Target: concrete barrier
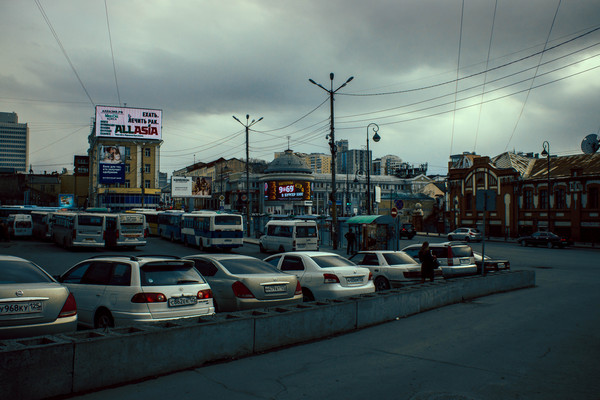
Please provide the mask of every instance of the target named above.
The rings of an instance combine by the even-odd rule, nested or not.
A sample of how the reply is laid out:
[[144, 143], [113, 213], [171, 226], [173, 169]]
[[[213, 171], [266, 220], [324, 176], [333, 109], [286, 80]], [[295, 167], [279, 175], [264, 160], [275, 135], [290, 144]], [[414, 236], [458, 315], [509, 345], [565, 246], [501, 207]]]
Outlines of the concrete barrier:
[[4, 398], [39, 399], [88, 391], [199, 366], [208, 362], [245, 356], [286, 346], [348, 332], [458, 302], [490, 294], [535, 286], [535, 275], [534, 271], [515, 271], [448, 280], [440, 280], [422, 285], [325, 302], [314, 302], [278, 308], [221, 314], [214, 316], [163, 323], [139, 325], [102, 331], [96, 330], [28, 339], [0, 341], [0, 385]]

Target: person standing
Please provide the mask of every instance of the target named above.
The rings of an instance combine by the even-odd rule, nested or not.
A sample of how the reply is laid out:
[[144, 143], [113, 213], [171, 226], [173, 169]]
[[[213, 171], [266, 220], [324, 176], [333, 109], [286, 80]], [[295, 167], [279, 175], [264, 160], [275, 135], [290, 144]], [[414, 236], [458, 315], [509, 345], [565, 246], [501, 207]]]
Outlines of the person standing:
[[432, 282], [434, 281], [434, 270], [436, 267], [436, 258], [433, 256], [429, 247], [429, 243], [427, 241], [423, 243], [421, 248], [418, 254], [419, 259], [421, 263], [421, 283], [424, 283], [427, 278]]
[[347, 241], [347, 254], [353, 254], [355, 251], [355, 247], [356, 237], [355, 233], [351, 230], [353, 229], [351, 227], [348, 232], [344, 235]]

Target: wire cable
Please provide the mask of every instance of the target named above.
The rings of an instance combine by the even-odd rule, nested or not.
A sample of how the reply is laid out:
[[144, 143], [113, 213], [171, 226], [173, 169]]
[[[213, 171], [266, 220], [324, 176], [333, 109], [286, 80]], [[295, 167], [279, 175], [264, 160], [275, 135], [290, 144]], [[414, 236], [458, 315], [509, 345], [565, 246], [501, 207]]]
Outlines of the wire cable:
[[109, 20], [109, 17], [107, 4], [107, 0], [104, 0], [106, 17], [107, 27], [109, 39], [113, 68], [115, 83], [119, 105], [122, 105], [121, 101], [119, 88], [116, 69], [114, 53], [113, 48], [112, 38]]
[[458, 50], [457, 66], [456, 75], [455, 92], [454, 107], [454, 111], [453, 115], [451, 135], [450, 146], [450, 154], [452, 154], [454, 136], [455, 128], [456, 104], [458, 93], [458, 88], [460, 67], [460, 63], [462, 42], [463, 21], [464, 13], [464, 0], [462, 0], [462, 5], [460, 25], [459, 43]]

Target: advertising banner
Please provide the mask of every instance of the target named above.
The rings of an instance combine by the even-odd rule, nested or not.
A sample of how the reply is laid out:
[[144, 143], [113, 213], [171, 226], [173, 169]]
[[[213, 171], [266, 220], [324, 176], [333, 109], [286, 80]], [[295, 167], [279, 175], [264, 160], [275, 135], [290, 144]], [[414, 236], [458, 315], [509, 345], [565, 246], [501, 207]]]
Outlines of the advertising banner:
[[74, 208], [75, 204], [75, 199], [74, 194], [59, 194], [59, 207], [64, 208]]
[[212, 195], [212, 179], [209, 177], [195, 177], [192, 187], [192, 197], [205, 198], [210, 198]]
[[161, 128], [162, 110], [150, 109], [131, 108], [108, 106], [96, 106], [95, 113], [95, 135], [99, 137], [124, 138], [162, 140]]
[[124, 183], [125, 181], [125, 166], [124, 162], [125, 146], [100, 146], [99, 151], [99, 183], [103, 184]]
[[307, 181], [269, 181], [264, 183], [264, 193], [266, 201], [287, 201], [310, 200], [312, 195], [311, 190], [311, 183]]
[[171, 195], [173, 198], [186, 197], [191, 197], [192, 191], [192, 178], [190, 177], [173, 176], [171, 179]]

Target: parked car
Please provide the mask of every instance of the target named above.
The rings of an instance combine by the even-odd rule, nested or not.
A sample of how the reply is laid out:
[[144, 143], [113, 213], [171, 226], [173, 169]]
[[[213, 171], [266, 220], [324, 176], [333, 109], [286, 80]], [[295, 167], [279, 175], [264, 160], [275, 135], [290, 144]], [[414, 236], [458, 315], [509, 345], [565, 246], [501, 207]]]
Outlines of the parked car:
[[67, 288], [59, 283], [39, 266], [32, 262], [22, 258], [2, 255], [0, 259], [0, 339], [18, 338], [69, 332], [77, 330], [77, 306], [74, 297]]
[[372, 279], [372, 275], [368, 268], [360, 267], [351, 261], [335, 253], [323, 252], [316, 251], [312, 252], [304, 252], [282, 253], [267, 257], [265, 261], [282, 271], [297, 276], [301, 285], [305, 301], [323, 300], [374, 292], [375, 288]]
[[[429, 246], [432, 253], [438, 260], [444, 278], [450, 278], [459, 276], [472, 275], [477, 274], [477, 268], [474, 257], [472, 248], [468, 245], [463, 243], [449, 242], [441, 243], [430, 243]], [[414, 244], [401, 249], [417, 261], [418, 259], [418, 254], [421, 248], [422, 244]]]
[[557, 235], [551, 232], [543, 231], [538, 231], [531, 235], [519, 237], [517, 240], [521, 246], [526, 246], [530, 245], [535, 246], [545, 246], [549, 248], [558, 247], [563, 248], [572, 245], [572, 242], [568, 239]]
[[253, 257], [234, 254], [200, 254], [184, 257], [194, 262], [197, 270], [207, 279], [213, 291], [216, 310], [220, 312], [228, 312], [240, 310], [281, 306], [303, 302], [302, 290], [296, 277], [283, 273], [264, 261]]
[[409, 223], [404, 223], [400, 225], [399, 233], [399, 237], [401, 238], [405, 237], [409, 239], [412, 239], [416, 234], [416, 230], [413, 224]]
[[[406, 253], [401, 251], [383, 250], [376, 251], [361, 251], [353, 255], [350, 260], [362, 267], [370, 268], [369, 269], [373, 275], [373, 280], [376, 291], [386, 290], [392, 287], [400, 287], [404, 285], [413, 283], [420, 282], [421, 278], [421, 265]], [[436, 268], [434, 272], [436, 276], [441, 276], [442, 272], [440, 268]]]
[[463, 227], [464, 228], [459, 228], [449, 233], [447, 237], [449, 241], [464, 241], [468, 242], [477, 241], [477, 242], [482, 240], [482, 232], [475, 228], [471, 228]]
[[68, 287], [75, 297], [79, 310], [79, 324], [95, 328], [103, 328], [127, 325], [144, 322], [154, 322], [215, 314], [211, 287], [195, 268], [192, 260], [185, 260], [178, 257], [145, 255], [133, 256], [106, 256], [93, 257], [78, 263], [59, 277], [59, 281]]
[[[504, 270], [510, 270], [510, 264], [509, 260], [503, 259], [494, 259], [486, 255], [485, 258], [485, 271], [490, 272]], [[477, 273], [480, 274], [482, 266], [482, 254], [474, 251], [473, 253], [477, 267]]]

